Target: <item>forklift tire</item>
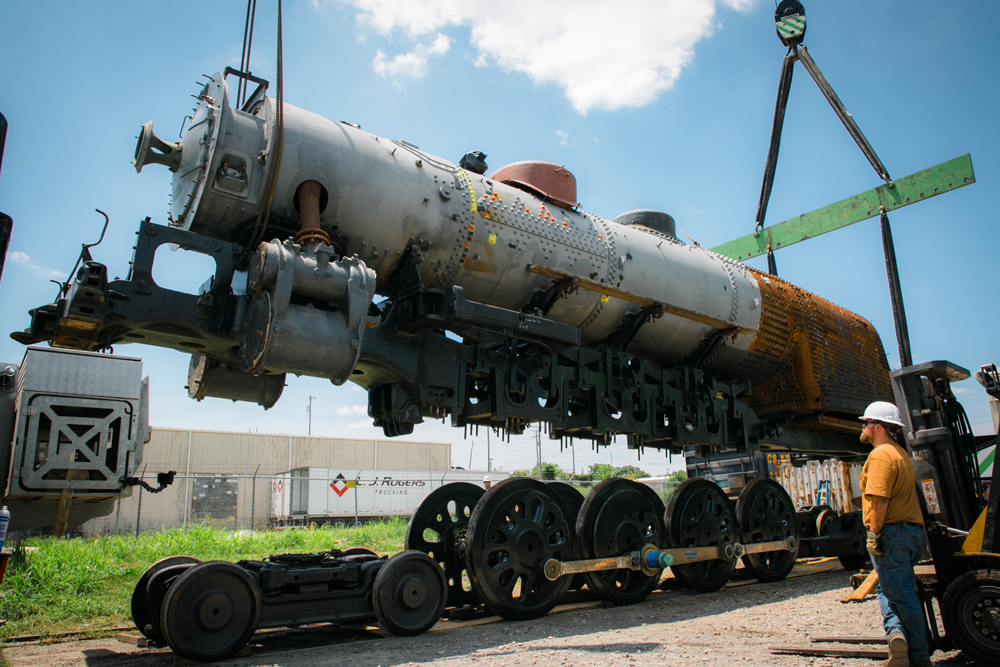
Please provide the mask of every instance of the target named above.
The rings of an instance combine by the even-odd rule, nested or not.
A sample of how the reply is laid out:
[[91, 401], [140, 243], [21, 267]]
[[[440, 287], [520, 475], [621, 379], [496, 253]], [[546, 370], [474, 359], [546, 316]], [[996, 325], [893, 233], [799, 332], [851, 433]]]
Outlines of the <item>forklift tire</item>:
[[964, 573], [949, 584], [941, 601], [942, 618], [947, 635], [965, 657], [984, 667], [1000, 667], [1000, 570], [981, 569]]

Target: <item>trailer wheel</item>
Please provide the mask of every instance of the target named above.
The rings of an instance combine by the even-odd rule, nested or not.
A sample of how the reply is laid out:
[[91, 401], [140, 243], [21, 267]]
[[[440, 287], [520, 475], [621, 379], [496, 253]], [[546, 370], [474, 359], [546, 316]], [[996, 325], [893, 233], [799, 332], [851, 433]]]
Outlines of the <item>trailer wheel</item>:
[[372, 598], [375, 615], [383, 627], [396, 635], [408, 636], [419, 635], [434, 626], [441, 617], [447, 600], [447, 586], [441, 566], [431, 557], [421, 551], [407, 550], [392, 556], [379, 570], [374, 582]]
[[953, 581], [947, 588], [941, 602], [942, 617], [947, 634], [966, 657], [983, 666], [992, 667], [1000, 664], [1000, 570], [982, 569], [964, 573]]
[[150, 581], [155, 574], [169, 567], [180, 565], [191, 565], [201, 563], [199, 559], [190, 556], [178, 555], [164, 558], [151, 565], [142, 575], [133, 589], [130, 606], [133, 621], [137, 629], [147, 638], [155, 641], [162, 640], [162, 635], [158, 630], [159, 606], [152, 608], [148, 588]]

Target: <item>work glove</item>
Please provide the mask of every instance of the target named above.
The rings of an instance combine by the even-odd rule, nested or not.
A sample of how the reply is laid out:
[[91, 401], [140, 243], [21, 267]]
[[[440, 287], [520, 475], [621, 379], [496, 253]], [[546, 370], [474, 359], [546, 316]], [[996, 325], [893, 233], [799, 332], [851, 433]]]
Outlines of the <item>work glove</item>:
[[868, 530], [867, 533], [867, 544], [866, 544], [868, 552], [873, 556], [883, 556], [881, 534]]

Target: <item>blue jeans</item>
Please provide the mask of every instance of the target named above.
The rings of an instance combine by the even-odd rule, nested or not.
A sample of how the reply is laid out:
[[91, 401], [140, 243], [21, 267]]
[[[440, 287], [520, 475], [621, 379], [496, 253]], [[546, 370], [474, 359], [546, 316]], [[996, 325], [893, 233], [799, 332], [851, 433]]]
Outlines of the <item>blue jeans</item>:
[[881, 535], [883, 556], [873, 556], [872, 560], [878, 576], [877, 592], [884, 621], [883, 625], [887, 636], [893, 632], [902, 632], [906, 638], [910, 657], [915, 660], [929, 659], [928, 645], [925, 634], [925, 620], [922, 605], [916, 593], [914, 567], [924, 556], [924, 534], [920, 527], [905, 525], [889, 525], [882, 528]]

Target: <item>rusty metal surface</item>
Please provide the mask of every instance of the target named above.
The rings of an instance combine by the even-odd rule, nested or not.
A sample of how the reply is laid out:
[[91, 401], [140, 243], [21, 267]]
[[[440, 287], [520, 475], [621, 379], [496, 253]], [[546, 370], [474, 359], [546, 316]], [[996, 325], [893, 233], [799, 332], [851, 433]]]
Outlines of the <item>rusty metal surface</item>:
[[526, 186], [530, 189], [543, 195], [554, 203], [567, 208], [571, 208], [577, 206], [577, 190], [575, 176], [564, 167], [551, 163], [539, 161], [523, 161], [510, 164], [501, 168], [490, 177], [494, 180], [515, 186]]
[[302, 183], [299, 188], [298, 199], [301, 222], [301, 229], [295, 236], [295, 241], [300, 245], [320, 244], [329, 245], [330, 241], [328, 234], [321, 227], [320, 213], [322, 185], [316, 181], [310, 180]]
[[758, 333], [749, 348], [747, 356], [733, 374], [737, 379], [753, 381], [753, 394], [747, 402], [760, 417], [781, 414], [796, 416], [797, 428], [831, 432], [857, 431], [856, 426], [843, 422], [861, 414], [869, 403], [876, 400], [892, 401], [888, 363], [878, 334], [870, 323], [862, 317], [780, 279], [751, 269], [758, 281], [761, 293], [761, 315]]

